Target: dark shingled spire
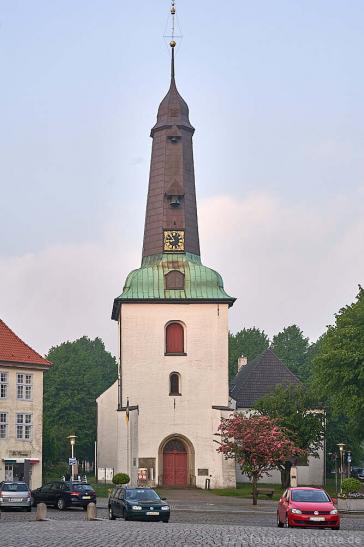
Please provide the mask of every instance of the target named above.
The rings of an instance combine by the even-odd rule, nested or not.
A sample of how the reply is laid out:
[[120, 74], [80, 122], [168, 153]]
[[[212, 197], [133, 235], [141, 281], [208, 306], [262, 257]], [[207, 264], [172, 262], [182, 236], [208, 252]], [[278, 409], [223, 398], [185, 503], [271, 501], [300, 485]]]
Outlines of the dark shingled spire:
[[[153, 141], [144, 235], [143, 258], [163, 254], [163, 230], [185, 230], [185, 252], [200, 256], [195, 186], [192, 137], [194, 133], [194, 129], [189, 120], [189, 109], [187, 104], [178, 92], [175, 80], [174, 47], [172, 43], [171, 80], [169, 91], [159, 106], [156, 125], [150, 130]], [[171, 206], [171, 200], [177, 196], [179, 205]]]

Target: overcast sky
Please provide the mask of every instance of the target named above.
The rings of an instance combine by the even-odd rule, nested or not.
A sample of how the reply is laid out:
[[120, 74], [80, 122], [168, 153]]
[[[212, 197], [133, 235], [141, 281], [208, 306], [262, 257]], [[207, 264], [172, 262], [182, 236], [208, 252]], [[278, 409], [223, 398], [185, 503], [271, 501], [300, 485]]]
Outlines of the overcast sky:
[[[267, 0], [235, 2], [180, 0], [177, 5], [183, 39], [176, 54], [177, 87], [190, 106], [190, 119], [196, 130], [194, 145], [202, 261], [222, 274], [227, 292], [238, 298], [230, 314], [231, 331], [256, 325], [270, 335], [295, 322], [313, 342], [334, 320], [334, 313], [354, 299], [364, 271], [364, 103], [363, 99], [364, 3], [360, 0]], [[0, 0], [0, 226], [0, 317], [36, 350], [45, 354], [51, 346], [86, 335], [101, 337], [113, 354], [116, 350], [116, 323], [110, 320], [113, 299], [121, 293], [126, 274], [140, 264], [151, 145], [150, 128], [154, 125], [158, 105], [169, 87], [169, 53], [164, 38], [170, 2], [163, 0]]]

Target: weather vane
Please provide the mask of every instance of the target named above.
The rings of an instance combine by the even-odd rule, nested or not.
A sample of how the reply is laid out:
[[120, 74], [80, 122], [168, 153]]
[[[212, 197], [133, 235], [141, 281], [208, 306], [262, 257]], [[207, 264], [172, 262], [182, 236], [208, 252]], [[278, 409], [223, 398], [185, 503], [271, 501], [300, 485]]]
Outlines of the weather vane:
[[[169, 35], [164, 35], [165, 38], [169, 38], [170, 40], [169, 45], [173, 48], [175, 48], [177, 44], [176, 43], [176, 38], [182, 38], [182, 34], [176, 34], [177, 28], [179, 31], [178, 18], [177, 20], [176, 9], [176, 0], [172, 0], [171, 3], [171, 7], [170, 11], [171, 17], [171, 34]], [[167, 26], [169, 26], [169, 22], [167, 22]]]

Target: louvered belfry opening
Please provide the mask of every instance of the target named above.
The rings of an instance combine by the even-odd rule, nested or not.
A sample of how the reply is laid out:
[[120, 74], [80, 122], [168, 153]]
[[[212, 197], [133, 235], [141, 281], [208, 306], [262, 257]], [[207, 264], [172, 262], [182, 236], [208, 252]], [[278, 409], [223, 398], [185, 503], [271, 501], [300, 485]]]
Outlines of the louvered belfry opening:
[[166, 330], [166, 354], [184, 354], [184, 331], [183, 326], [179, 323], [175, 322], [167, 325]]

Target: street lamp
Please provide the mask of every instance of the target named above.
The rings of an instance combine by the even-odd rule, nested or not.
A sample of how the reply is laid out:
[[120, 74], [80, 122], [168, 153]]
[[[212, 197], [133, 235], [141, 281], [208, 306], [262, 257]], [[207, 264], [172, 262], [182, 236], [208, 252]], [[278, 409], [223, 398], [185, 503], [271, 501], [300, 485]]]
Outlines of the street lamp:
[[340, 457], [340, 492], [342, 492], [342, 486], [344, 467], [344, 447], [346, 446], [345, 443], [338, 443], [337, 445], [339, 449]]
[[[71, 447], [71, 457], [74, 458], [74, 449], [76, 442], [77, 435], [70, 435], [66, 438], [69, 440]], [[73, 480], [75, 475], [75, 465], [76, 464], [72, 463], [72, 475], [71, 479]]]

